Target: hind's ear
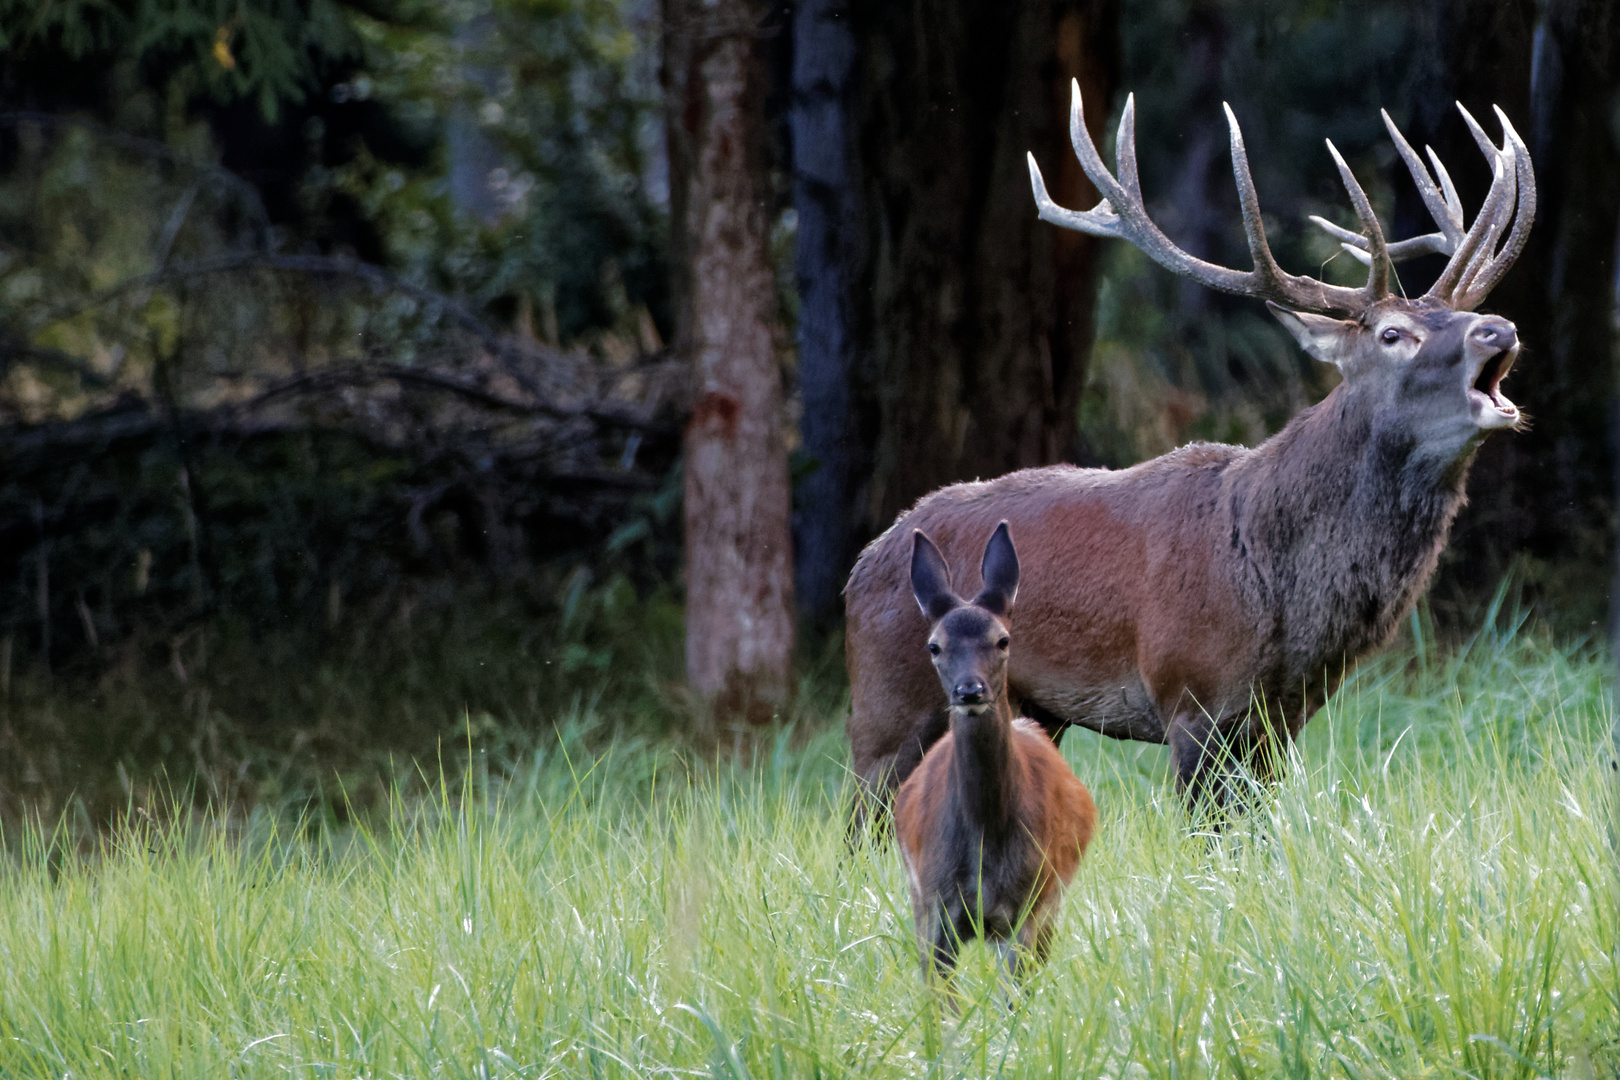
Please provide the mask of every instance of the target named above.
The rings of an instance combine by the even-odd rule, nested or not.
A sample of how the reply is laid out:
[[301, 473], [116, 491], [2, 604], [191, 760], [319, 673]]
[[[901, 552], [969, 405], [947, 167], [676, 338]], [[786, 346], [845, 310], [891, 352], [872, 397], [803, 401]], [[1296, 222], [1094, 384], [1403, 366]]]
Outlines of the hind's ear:
[[1007, 522], [1002, 520], [986, 546], [981, 569], [984, 586], [974, 603], [1003, 619], [1010, 614], [1017, 592], [1020, 574], [1018, 560]]
[[963, 602], [952, 590], [949, 569], [941, 553], [931, 540], [920, 530], [914, 530], [914, 543], [911, 567], [911, 580], [915, 598], [924, 616], [932, 625], [954, 608], [962, 606]]

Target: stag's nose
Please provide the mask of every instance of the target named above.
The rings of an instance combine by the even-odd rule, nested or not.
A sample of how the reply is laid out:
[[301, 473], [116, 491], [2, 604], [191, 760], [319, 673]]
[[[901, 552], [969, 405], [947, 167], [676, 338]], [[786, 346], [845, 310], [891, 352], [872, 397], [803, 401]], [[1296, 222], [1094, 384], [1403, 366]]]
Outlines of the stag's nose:
[[1516, 345], [1516, 329], [1513, 323], [1500, 317], [1485, 317], [1471, 332], [1472, 339], [1482, 346], [1494, 352], [1506, 351]]
[[959, 682], [955, 688], [955, 695], [958, 703], [965, 705], [976, 705], [985, 703], [986, 685], [980, 680], [975, 678]]

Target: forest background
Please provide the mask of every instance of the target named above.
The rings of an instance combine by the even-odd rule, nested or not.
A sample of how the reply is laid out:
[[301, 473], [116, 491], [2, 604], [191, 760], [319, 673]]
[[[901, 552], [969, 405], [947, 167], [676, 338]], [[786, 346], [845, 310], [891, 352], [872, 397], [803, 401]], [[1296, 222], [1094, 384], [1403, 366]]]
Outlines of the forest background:
[[[1022, 155], [1033, 150], [1066, 206], [1094, 199], [1067, 145], [1068, 80], [1080, 78], [1099, 138], [1133, 90], [1148, 207], [1180, 247], [1227, 265], [1246, 265], [1219, 101], [1241, 118], [1274, 249], [1285, 267], [1349, 282], [1359, 270], [1306, 215], [1353, 221], [1321, 139], [1341, 148], [1397, 238], [1428, 231], [1423, 208], [1383, 131], [1379, 108], [1446, 161], [1470, 209], [1489, 179], [1452, 101], [1483, 117], [1499, 103], [1529, 143], [1541, 198], [1529, 248], [1488, 305], [1516, 322], [1527, 348], [1508, 389], [1534, 423], [1486, 444], [1424, 617], [1442, 634], [1468, 628], [1504, 580], [1561, 636], [1605, 633], [1614, 571], [1615, 342], [1620, 329], [1620, 24], [1613, 2], [1140, 0], [773, 4], [630, 0], [0, 0], [0, 816], [73, 805], [94, 819], [157, 782], [189, 784], [202, 796], [270, 800], [329, 784], [331, 812], [378, 796], [411, 758], [517, 744], [588, 704], [630, 723], [724, 738], [728, 714], [832, 715], [842, 687], [838, 589], [859, 546], [935, 485], [1055, 461], [1122, 467], [1197, 437], [1255, 444], [1332, 384], [1253, 303], [1181, 284], [1128, 247], [1061, 233], [1036, 221]], [[730, 198], [761, 258], [751, 264], [764, 453], [693, 451], [733, 399], [714, 397], [698, 340], [706, 221]], [[693, 572], [687, 531], [718, 522], [741, 553], [720, 582], [770, 595], [787, 622], [777, 674], [730, 701], [726, 671], [705, 686], [683, 644]], [[697, 466], [728, 475], [773, 468], [790, 546], [736, 537], [741, 517], [696, 512]], [[740, 154], [705, 157], [721, 100], [735, 104]], [[1402, 265], [1412, 295], [1439, 268]]]

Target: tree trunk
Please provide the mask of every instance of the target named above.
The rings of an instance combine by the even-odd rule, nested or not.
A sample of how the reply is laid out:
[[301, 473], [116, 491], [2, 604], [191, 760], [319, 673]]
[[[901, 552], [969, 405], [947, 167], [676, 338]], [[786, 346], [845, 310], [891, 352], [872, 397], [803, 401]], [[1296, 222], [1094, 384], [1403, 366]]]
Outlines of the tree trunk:
[[1023, 153], [1035, 151], [1059, 200], [1089, 207], [1097, 198], [1068, 145], [1069, 79], [1080, 78], [1094, 131], [1108, 113], [1117, 76], [1119, 0], [921, 0], [905, 4], [852, 4], [845, 0], [801, 0], [795, 11], [792, 126], [800, 297], [799, 368], [807, 474], [797, 489], [801, 601], [808, 616], [823, 621], [838, 610], [839, 591], [858, 547], [916, 498], [942, 484], [1075, 457], [1078, 402], [1091, 346], [1099, 242], [1037, 221]]
[[764, 720], [785, 703], [790, 691], [794, 633], [789, 484], [785, 442], [776, 297], [769, 253], [769, 194], [765, 139], [766, 66], [761, 55], [766, 5], [743, 0], [665, 0], [665, 71], [675, 259], [680, 266], [678, 347], [693, 365], [694, 411], [684, 440], [688, 682], [722, 715]]
[[860, 282], [864, 273], [867, 248], [860, 228], [859, 173], [851, 116], [859, 50], [847, 0], [800, 0], [794, 11], [790, 127], [797, 219], [796, 250], [799, 308], [798, 372], [802, 406], [801, 435], [806, 471], [798, 486], [794, 531], [797, 593], [802, 614], [824, 624], [840, 610], [840, 594], [852, 559], [856, 520], [849, 507], [859, 471], [867, 462], [862, 419], [856, 412], [863, 395], [857, 386], [862, 328]]
[[1089, 208], [1097, 198], [1068, 144], [1069, 78], [1080, 78], [1090, 125], [1099, 133], [1111, 102], [1118, 49], [1118, 0], [920, 0], [912, 4], [861, 5], [856, 38], [865, 45], [858, 138], [862, 160], [872, 164], [863, 180], [864, 223], [872, 252], [866, 296], [870, 359], [878, 425], [863, 516], [867, 531], [881, 529], [922, 494], [942, 484], [1063, 460], [1074, 454], [1078, 403], [1091, 342], [1099, 241], [1037, 221], [1024, 152], [1034, 151], [1061, 202]]

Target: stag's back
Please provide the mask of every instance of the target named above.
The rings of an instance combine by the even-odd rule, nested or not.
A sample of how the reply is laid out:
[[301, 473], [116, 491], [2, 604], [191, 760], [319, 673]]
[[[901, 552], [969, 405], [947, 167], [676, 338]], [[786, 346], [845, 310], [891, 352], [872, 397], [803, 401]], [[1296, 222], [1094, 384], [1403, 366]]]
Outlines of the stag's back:
[[[1011, 658], [1012, 695], [1066, 717], [1085, 716], [1087, 726], [1118, 736], [1162, 742], [1162, 718], [1151, 687], [1156, 678], [1184, 679], [1181, 669], [1210, 672], [1196, 690], [1213, 698], [1249, 689], [1219, 685], [1220, 673], [1249, 665], [1230, 651], [1253, 636], [1220, 632], [1249, 618], [1249, 604], [1218, 564], [1226, 555], [1218, 541], [1231, 530], [1224, 491], [1231, 467], [1254, 452], [1238, 447], [1196, 444], [1129, 469], [1116, 471], [1058, 466], [1018, 471], [990, 481], [954, 485], [929, 494], [862, 552], [846, 588], [847, 622], [846, 651], [856, 715], [887, 721], [850, 727], [856, 770], [863, 775], [914, 727], [927, 724], [945, 706], [927, 662], [906, 646], [928, 630], [908, 591], [910, 531], [920, 528], [935, 539], [966, 591], [978, 587], [975, 567], [979, 538], [1005, 518], [1018, 536], [1024, 566], [1018, 618], [1020, 645]], [[1202, 632], [1186, 635], [1188, 619]]]

